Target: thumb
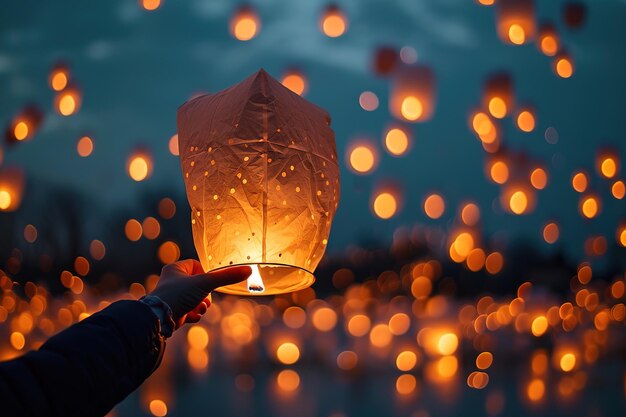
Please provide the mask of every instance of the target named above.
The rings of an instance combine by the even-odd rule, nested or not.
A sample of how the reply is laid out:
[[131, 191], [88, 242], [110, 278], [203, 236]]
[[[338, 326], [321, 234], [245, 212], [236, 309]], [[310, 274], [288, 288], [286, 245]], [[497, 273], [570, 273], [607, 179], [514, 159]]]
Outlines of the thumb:
[[252, 272], [251, 266], [242, 265], [244, 266], [235, 266], [226, 268], [211, 272], [195, 275], [192, 278], [199, 287], [207, 292], [207, 293], [212, 291], [219, 287], [235, 284], [240, 282], [248, 278]]

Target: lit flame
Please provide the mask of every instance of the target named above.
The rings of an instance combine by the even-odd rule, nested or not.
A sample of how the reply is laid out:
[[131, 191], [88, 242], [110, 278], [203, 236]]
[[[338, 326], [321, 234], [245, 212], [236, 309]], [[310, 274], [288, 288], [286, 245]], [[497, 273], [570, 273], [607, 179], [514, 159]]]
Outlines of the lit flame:
[[247, 278], [247, 287], [249, 292], [255, 294], [260, 294], [265, 291], [265, 287], [257, 265], [250, 265], [252, 271], [251, 275]]

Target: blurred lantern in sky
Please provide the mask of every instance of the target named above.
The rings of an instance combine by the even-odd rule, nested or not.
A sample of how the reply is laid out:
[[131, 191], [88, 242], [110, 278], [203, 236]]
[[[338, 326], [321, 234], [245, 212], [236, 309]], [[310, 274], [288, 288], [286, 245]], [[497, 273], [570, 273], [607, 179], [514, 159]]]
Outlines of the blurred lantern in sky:
[[616, 151], [612, 150], [605, 149], [600, 151], [596, 159], [596, 169], [599, 175], [607, 179], [611, 179], [615, 177], [618, 173], [620, 168], [620, 163], [618, 155]]
[[81, 106], [82, 100], [82, 94], [76, 85], [70, 85], [56, 95], [54, 102], [54, 106], [58, 113], [64, 116], [69, 116], [77, 112]]
[[483, 96], [483, 104], [485, 109], [487, 109], [492, 116], [498, 119], [502, 119], [511, 111], [514, 105], [514, 101], [513, 84], [510, 76], [506, 73], [498, 73], [490, 76], [487, 80], [485, 84]]
[[559, 77], [564, 78], [570, 78], [574, 73], [574, 64], [572, 59], [566, 51], [562, 51], [557, 54], [553, 60], [553, 67], [554, 71]]
[[326, 36], [334, 38], [339, 37], [346, 32], [348, 25], [347, 19], [339, 7], [335, 5], [329, 5], [323, 12], [320, 21], [320, 26], [322, 31]]
[[374, 51], [373, 60], [372, 66], [374, 71], [377, 75], [384, 76], [390, 74], [396, 67], [399, 61], [399, 56], [398, 52], [395, 47], [387, 46], [381, 46]]
[[242, 6], [237, 9], [231, 19], [230, 24], [230, 29], [232, 36], [241, 41], [248, 41], [257, 36], [261, 28], [261, 21], [254, 9], [250, 6]]
[[69, 68], [64, 62], [60, 62], [55, 64], [50, 73], [49, 78], [49, 82], [50, 86], [53, 90], [57, 92], [61, 91], [67, 87], [70, 81], [70, 73]]
[[306, 93], [307, 89], [307, 82], [304, 74], [299, 70], [294, 68], [286, 71], [282, 78], [281, 83], [295, 93], [302, 96]]
[[361, 175], [370, 174], [376, 167], [378, 163], [379, 157], [377, 149], [373, 142], [365, 139], [358, 139], [353, 141], [348, 145], [346, 155], [346, 162], [349, 168], [354, 172]]
[[508, 184], [502, 189], [501, 196], [501, 204], [504, 210], [505, 210], [516, 215], [522, 215], [530, 213], [534, 209], [536, 200], [534, 192], [532, 188], [521, 182]]
[[143, 8], [148, 11], [153, 11], [159, 8], [161, 4], [161, 0], [139, 0], [140, 3]]
[[41, 125], [44, 116], [41, 110], [36, 105], [30, 105], [26, 107], [17, 115], [14, 118], [7, 128], [5, 134], [5, 139], [8, 144], [13, 144], [16, 142], [28, 140], [32, 138], [36, 133]]
[[405, 66], [394, 73], [391, 86], [389, 102], [389, 108], [392, 115], [398, 119], [411, 122], [421, 122], [429, 120], [433, 115], [435, 107], [435, 76], [433, 71], [429, 68], [425, 66]]
[[240, 83], [214, 95], [201, 96], [182, 105], [178, 113], [178, 125], [181, 165], [191, 210], [192, 231], [197, 252], [204, 269], [208, 271], [230, 266], [246, 264], [253, 266], [253, 273], [247, 282], [224, 287], [220, 291], [237, 294], [274, 294], [294, 291], [308, 287], [314, 282], [313, 272], [324, 254], [332, 220], [339, 200], [339, 170], [334, 137], [328, 113], [292, 92], [261, 70]]
[[497, 30], [499, 36], [504, 42], [516, 45], [521, 45], [532, 39], [535, 34], [535, 17], [533, 0], [499, 0], [496, 2], [497, 14]]
[[0, 211], [13, 211], [19, 208], [21, 203], [25, 184], [24, 173], [21, 169], [14, 167], [7, 167], [0, 170]]
[[129, 176], [135, 181], [139, 182], [149, 178], [153, 170], [153, 162], [151, 154], [144, 148], [139, 148], [131, 153], [127, 161], [127, 171]]
[[560, 47], [560, 43], [558, 35], [554, 26], [550, 24], [546, 24], [541, 26], [538, 37], [537, 42], [539, 48], [542, 53], [547, 56], [554, 56], [559, 51]]
[[372, 195], [371, 204], [372, 210], [376, 216], [384, 220], [389, 219], [395, 215], [396, 215], [400, 207], [400, 194], [397, 187], [387, 184], [385, 185], [379, 185]]
[[410, 134], [406, 128], [396, 125], [394, 125], [387, 129], [384, 135], [383, 142], [386, 149], [391, 155], [396, 156], [402, 156], [406, 154], [410, 148], [411, 142], [410, 138]]
[[87, 157], [91, 155], [93, 151], [94, 147], [93, 139], [91, 137], [87, 136], [83, 136], [78, 140], [77, 145], [77, 153], [82, 157]]
[[535, 111], [529, 107], [522, 107], [518, 112], [516, 116], [516, 124], [519, 129], [524, 132], [529, 133], [535, 129], [536, 124]]

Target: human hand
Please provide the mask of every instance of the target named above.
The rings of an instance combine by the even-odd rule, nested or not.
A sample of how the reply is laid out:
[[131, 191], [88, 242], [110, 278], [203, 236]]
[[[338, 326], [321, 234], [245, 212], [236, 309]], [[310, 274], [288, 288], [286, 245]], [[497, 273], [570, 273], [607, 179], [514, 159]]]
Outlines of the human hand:
[[234, 284], [245, 280], [252, 272], [250, 266], [235, 266], [217, 271], [205, 273], [200, 263], [193, 259], [187, 259], [163, 266], [160, 278], [156, 287], [150, 294], [158, 297], [171, 308], [173, 318], [177, 329], [185, 323], [194, 323], [199, 321], [210, 305], [210, 292], [219, 287]]

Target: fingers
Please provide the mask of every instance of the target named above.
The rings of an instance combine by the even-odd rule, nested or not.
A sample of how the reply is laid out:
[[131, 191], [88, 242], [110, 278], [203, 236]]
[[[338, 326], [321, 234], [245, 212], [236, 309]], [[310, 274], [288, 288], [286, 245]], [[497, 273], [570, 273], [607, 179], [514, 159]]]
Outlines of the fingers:
[[250, 275], [252, 271], [250, 267], [245, 265], [243, 266], [235, 266], [207, 273], [199, 274], [193, 277], [192, 278], [197, 282], [198, 286], [208, 293], [219, 287], [235, 284], [247, 279]]
[[179, 261], [164, 266], [163, 271], [167, 271], [171, 270], [182, 273], [188, 275], [195, 275], [205, 273], [200, 262], [194, 259], [187, 259]]

